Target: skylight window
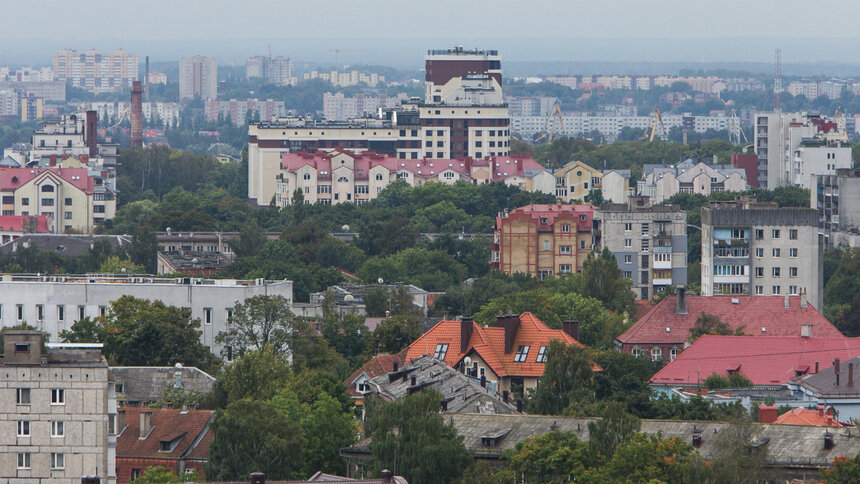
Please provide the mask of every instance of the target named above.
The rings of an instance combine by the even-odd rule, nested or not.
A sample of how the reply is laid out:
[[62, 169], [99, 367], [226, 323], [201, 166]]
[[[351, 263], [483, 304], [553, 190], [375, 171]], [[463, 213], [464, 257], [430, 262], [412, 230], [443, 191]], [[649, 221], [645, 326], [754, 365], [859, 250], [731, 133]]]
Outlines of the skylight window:
[[514, 358], [514, 362], [525, 362], [527, 358], [530, 349], [530, 345], [519, 345]]
[[435, 353], [434, 354], [434, 358], [439, 360], [443, 360], [446, 356], [449, 344], [445, 343], [439, 343], [436, 347]]
[[546, 350], [547, 352], [547, 346], [542, 346], [539, 348], [539, 352], [536, 359], [536, 362], [541, 363], [545, 363], [547, 359]]

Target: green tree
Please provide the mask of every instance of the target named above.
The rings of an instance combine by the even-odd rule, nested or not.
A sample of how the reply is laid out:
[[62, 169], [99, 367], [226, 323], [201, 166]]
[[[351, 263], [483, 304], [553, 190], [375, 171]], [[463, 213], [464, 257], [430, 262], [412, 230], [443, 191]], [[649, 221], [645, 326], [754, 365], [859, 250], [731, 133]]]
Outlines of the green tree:
[[618, 403], [609, 404], [601, 419], [588, 423], [589, 435], [589, 448], [595, 458], [603, 462], [610, 460], [619, 446], [627, 444], [630, 440], [640, 429], [641, 425], [638, 418], [626, 412], [625, 405]]
[[554, 339], [547, 350], [547, 358], [543, 375], [540, 383], [527, 402], [527, 408], [529, 412], [544, 414], [560, 415], [574, 403], [583, 402], [591, 402], [594, 398], [594, 379], [592, 363], [588, 359], [583, 348], [576, 345], [567, 345], [560, 341]]
[[69, 330], [64, 330], [60, 332], [59, 337], [63, 342], [74, 343], [98, 343], [104, 341], [105, 337], [104, 331], [104, 327], [95, 320], [91, 319], [90, 316], [77, 321], [71, 326]]
[[831, 468], [822, 470], [823, 480], [826, 484], [851, 484], [860, 482], [860, 454], [852, 458], [846, 457], [842, 455], [835, 457]]
[[716, 373], [713, 373], [702, 382], [704, 386], [709, 389], [734, 388], [745, 388], [754, 386], [752, 381], [742, 374], [738, 373], [732, 374], [726, 377]]
[[364, 323], [364, 317], [348, 314], [342, 315], [331, 315], [324, 318], [323, 336], [337, 352], [347, 359], [352, 367], [356, 367], [363, 363], [362, 356], [370, 346], [372, 333]]
[[270, 480], [280, 480], [302, 478], [302, 434], [300, 424], [294, 421], [276, 404], [267, 400], [242, 399], [230, 403], [226, 409], [217, 412], [211, 427], [213, 438], [210, 444], [209, 458], [204, 468], [208, 480], [244, 480], [253, 472], [263, 472]]
[[252, 219], [242, 226], [237, 239], [232, 240], [228, 243], [236, 257], [250, 257], [256, 255], [267, 241], [261, 227], [256, 221]]
[[403, 315], [398, 315], [386, 319], [379, 323], [373, 334], [373, 349], [378, 352], [385, 352], [393, 354], [397, 353], [410, 344], [421, 335], [421, 330], [417, 318]]
[[128, 252], [131, 259], [136, 265], [143, 266], [146, 273], [153, 274], [157, 273], [157, 253], [158, 247], [156, 235], [148, 225], [144, 225], [134, 229], [134, 234], [132, 242]]
[[290, 376], [290, 364], [284, 356], [275, 352], [270, 348], [265, 348], [261, 351], [250, 351], [241, 356], [230, 365], [225, 367], [216, 380], [213, 390], [214, 399], [218, 408], [226, 408], [229, 403], [247, 398], [251, 399], [268, 400], [281, 388], [287, 384]]
[[733, 331], [730, 326], [716, 315], [702, 312], [696, 320], [693, 327], [690, 329], [688, 339], [695, 340], [704, 335], [743, 335], [743, 327], [739, 327], [737, 330]]
[[591, 189], [585, 199], [586, 202], [596, 206], [599, 206], [605, 203], [604, 197], [603, 197], [601, 189]]
[[[661, 435], [648, 435], [641, 432], [633, 435], [628, 443], [618, 447], [612, 457], [605, 465], [590, 468], [582, 474], [580, 481], [588, 483], [620, 482], [655, 483], [661, 482], [670, 483], [693, 482], [686, 479], [693, 467], [702, 467], [702, 459], [692, 446], [677, 437], [665, 438]], [[717, 481], [721, 482], [740, 482], [738, 481]]]
[[226, 329], [218, 334], [215, 339], [217, 343], [231, 347], [234, 351], [243, 352], [252, 350], [261, 351], [267, 347], [278, 353], [289, 353], [293, 348], [300, 324], [298, 320], [289, 309], [289, 301], [281, 296], [258, 295], [246, 299], [242, 302], [237, 302], [234, 306], [232, 316], [227, 323]]
[[142, 475], [132, 481], [136, 484], [167, 484], [193, 482], [201, 482], [201, 479], [194, 472], [187, 474], [182, 478], [173, 472], [161, 466], [149, 466]]
[[370, 317], [380, 317], [385, 316], [386, 311], [389, 311], [389, 301], [387, 291], [381, 286], [369, 290], [364, 296], [364, 301], [367, 315]]
[[126, 259], [121, 259], [117, 256], [114, 255], [109, 257], [102, 262], [97, 272], [104, 274], [139, 274], [145, 272], [145, 268], [141, 265], [136, 265], [133, 261]]
[[553, 431], [531, 437], [516, 444], [515, 449], [505, 451], [503, 455], [507, 468], [517, 481], [522, 478], [527, 482], [569, 482], [571, 478], [580, 474], [588, 467], [592, 465], [592, 459], [587, 444], [581, 441], [574, 432], [560, 431]]
[[469, 464], [472, 458], [452, 425], [446, 425], [439, 411], [441, 407], [441, 395], [433, 390], [411, 394], [392, 403], [381, 402], [377, 399], [369, 399], [366, 434], [371, 436], [370, 450], [373, 455], [368, 467], [374, 472], [389, 468], [397, 475], [402, 475], [410, 482], [426, 484], [445, 484], [458, 481]]
[[763, 428], [759, 425], [752, 422], [746, 414], [742, 417], [733, 419], [728, 427], [723, 429], [715, 438], [716, 454], [710, 461], [714, 482], [755, 483], [770, 480], [766, 467], [767, 461], [767, 442], [759, 437]]
[[583, 265], [582, 277], [580, 280], [579, 293], [602, 301], [608, 309], [621, 313], [625, 312], [629, 314], [634, 314], [634, 296], [630, 289], [631, 281], [623, 276], [615, 256], [605, 247], [597, 258], [590, 253]]

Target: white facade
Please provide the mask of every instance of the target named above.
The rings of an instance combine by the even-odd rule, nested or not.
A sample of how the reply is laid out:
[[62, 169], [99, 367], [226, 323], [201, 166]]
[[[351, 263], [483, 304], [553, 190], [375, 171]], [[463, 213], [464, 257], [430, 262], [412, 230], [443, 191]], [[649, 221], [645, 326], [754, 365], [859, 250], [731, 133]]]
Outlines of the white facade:
[[181, 58], [179, 62], [180, 90], [180, 100], [198, 97], [204, 100], [217, 99], [217, 66], [216, 59], [212, 57], [195, 56], [190, 58]]
[[[623, 128], [628, 128], [644, 130], [650, 128], [654, 122], [651, 116], [621, 116], [609, 114], [565, 113], [562, 117], [565, 132], [559, 134], [571, 137], [576, 137], [597, 130], [603, 136], [610, 140], [616, 139]], [[723, 115], [714, 116], [693, 116], [689, 114], [666, 114], [662, 116], [667, 132], [673, 128], [683, 128], [691, 122], [696, 133], [704, 133], [709, 130], [738, 130], [740, 126], [738, 119]], [[532, 137], [544, 130], [546, 125], [546, 116], [511, 116], [512, 131], [523, 137]]]
[[130, 88], [132, 82], [138, 79], [138, 73], [139, 67], [137, 54], [129, 54], [121, 49], [108, 54], [103, 54], [98, 50], [88, 50], [82, 53], [66, 49], [58, 52], [54, 57], [53, 73], [56, 79], [66, 81], [69, 85], [87, 90], [96, 94], [104, 92], [112, 92], [124, 89]]
[[278, 295], [288, 299], [292, 308], [293, 286], [292, 281], [236, 280], [211, 280], [196, 278], [160, 279], [149, 276], [125, 276], [121, 277], [77, 275], [59, 276], [3, 275], [0, 281], [0, 322], [4, 328], [26, 322], [49, 334], [51, 341], [58, 341], [60, 331], [69, 330], [75, 322], [86, 317], [94, 318], [104, 314], [109, 310], [111, 302], [125, 295], [152, 300], [159, 300], [169, 305], [191, 309], [191, 317], [200, 319], [201, 342], [216, 354], [220, 354], [222, 348], [214, 342], [218, 333], [225, 330], [229, 312], [236, 303], [257, 295]]

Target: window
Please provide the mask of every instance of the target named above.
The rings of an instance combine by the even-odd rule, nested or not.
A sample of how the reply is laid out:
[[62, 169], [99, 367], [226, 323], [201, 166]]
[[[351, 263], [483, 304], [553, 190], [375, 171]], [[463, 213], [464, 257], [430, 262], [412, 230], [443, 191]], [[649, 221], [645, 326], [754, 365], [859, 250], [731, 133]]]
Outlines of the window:
[[732, 229], [731, 232], [731, 238], [734, 239], [745, 239], [746, 237], [746, 230], [744, 229]]
[[550, 250], [550, 242], [547, 238], [547, 240], [544, 240], [544, 249], [542, 249], [546, 251]]
[[65, 198], [64, 203], [67, 206], [71, 206], [73, 202], [72, 198]]
[[570, 255], [571, 253], [571, 246], [560, 246], [559, 248], [560, 250], [560, 254], [563, 255]]
[[17, 421], [17, 437], [30, 437], [30, 421]]
[[580, 240], [580, 244], [579, 248], [582, 250], [584, 250], [586, 248], [585, 245], [585, 240]]
[[556, 186], [562, 187], [565, 186], [565, 178], [563, 177], [556, 177]]
[[627, 248], [631, 248], [632, 246], [632, 239], [624, 239], [624, 247]]
[[51, 469], [64, 469], [65, 465], [64, 458], [64, 453], [51, 453]]
[[64, 437], [64, 421], [51, 421], [51, 437]]
[[653, 347], [651, 350], [651, 360], [654, 361], [658, 361], [662, 360], [662, 348], [658, 347]]
[[562, 224], [561, 228], [561, 232], [564, 233], [569, 233], [570, 231], [570, 225], [568, 224]]
[[23, 319], [23, 305], [21, 304], [17, 304], [16, 307], [17, 319], [18, 321], [22, 321]]
[[772, 232], [772, 238], [775, 239], [779, 239], [780, 237], [780, 230], [778, 229], [773, 229]]
[[792, 278], [796, 278], [798, 274], [798, 270], [797, 267], [790, 267], [789, 272], [789, 276]]
[[759, 285], [756, 285], [755, 288], [755, 295], [763, 295], [763, 286]]
[[305, 180], [309, 180], [311, 179], [311, 175], [309, 173], [305, 173], [303, 176], [304, 181]]
[[454, 173], [452, 172], [445, 172], [443, 175], [444, 178], [449, 180], [454, 178]]
[[671, 348], [670, 351], [670, 361], [672, 361], [677, 358], [678, 350], [677, 348]]
[[772, 249], [772, 256], [775, 258], [779, 258], [781, 253], [781, 252], [780, 248], [776, 248]]
[[203, 309], [204, 315], [204, 320], [205, 324], [211, 324], [212, 322], [212, 308], [205, 308]]
[[641, 271], [640, 274], [640, 283], [644, 285], [648, 284], [649, 275], [648, 271]]
[[764, 237], [764, 233], [763, 229], [756, 229], [755, 232], [755, 239], [758, 240], [762, 240]]
[[29, 198], [25, 197], [21, 199], [21, 202], [23, 206], [28, 206], [29, 204]]
[[790, 285], [789, 288], [789, 294], [792, 295], [798, 295], [797, 286], [795, 285]]
[[546, 356], [547, 346], [542, 346], [539, 348], [539, 352], [536, 359], [536, 362], [541, 363], [545, 363], [547, 355]]
[[30, 388], [18, 388], [16, 392], [16, 399], [18, 405], [29, 405], [31, 401], [30, 398]]
[[41, 201], [42, 206], [54, 206], [54, 199], [50, 198], [42, 198]]
[[141, 476], [142, 472], [142, 470], [138, 468], [133, 468], [131, 471], [131, 480], [133, 481]]
[[64, 400], [64, 389], [51, 389], [51, 405], [64, 405], [65, 401]]
[[434, 357], [439, 360], [443, 360], [446, 356], [449, 344], [445, 343], [439, 343], [436, 347]]
[[642, 223], [641, 226], [641, 234], [643, 235], [647, 235], [649, 232], [649, 224], [647, 223]]
[[632, 228], [633, 224], [631, 223], [626, 223], [625, 222], [624, 227], [625, 232], [630, 232], [634, 229]]
[[641, 241], [641, 251], [646, 252], [648, 252], [649, 248], [649, 241], [647, 238], [643, 238]]
[[379, 181], [383, 180], [383, 175], [381, 174], [376, 174], [376, 180]]
[[525, 362], [527, 358], [530, 347], [529, 345], [519, 345], [514, 358], [514, 362]]
[[227, 308], [226, 311], [226, 321], [230, 322], [232, 318], [233, 314], [233, 309], [231, 308]]
[[624, 263], [628, 263], [626, 264], [632, 263], [632, 255], [625, 255], [624, 258]]
[[633, 356], [639, 358], [645, 357], [644, 356], [644, 349], [639, 347], [634, 347], [632, 351]]
[[78, 319], [84, 319], [85, 317], [85, 306], [81, 305], [82, 306], [78, 306]]
[[31, 465], [30, 460], [30, 453], [17, 453], [17, 469], [30, 469]]
[[64, 321], [65, 319], [65, 306], [63, 305], [58, 305], [57, 308], [57, 317], [58, 321]]
[[780, 295], [781, 291], [781, 287], [779, 285], [775, 285], [773, 286], [772, 287], [772, 295]]
[[764, 253], [764, 249], [762, 248], [756, 248], [755, 251], [755, 257], [760, 258], [762, 258]]
[[755, 277], [760, 278], [764, 277], [763, 267], [756, 267], [755, 270]]
[[569, 264], [562, 264], [560, 265], [559, 266], [559, 273], [570, 273], [571, 271], [571, 265]]
[[789, 232], [789, 239], [792, 240], [797, 240], [798, 238], [798, 233], [797, 229], [790, 229]]
[[43, 321], [44, 319], [44, 305], [38, 304], [36, 307], [37, 320], [39, 321]]
[[780, 277], [780, 267], [773, 267], [772, 270], [772, 277]]
[[369, 192], [369, 186], [367, 185], [355, 185], [355, 193], [358, 194], [368, 194]]
[[630, 271], [624, 271], [623, 273], [623, 277], [627, 278], [632, 280], [632, 272]]

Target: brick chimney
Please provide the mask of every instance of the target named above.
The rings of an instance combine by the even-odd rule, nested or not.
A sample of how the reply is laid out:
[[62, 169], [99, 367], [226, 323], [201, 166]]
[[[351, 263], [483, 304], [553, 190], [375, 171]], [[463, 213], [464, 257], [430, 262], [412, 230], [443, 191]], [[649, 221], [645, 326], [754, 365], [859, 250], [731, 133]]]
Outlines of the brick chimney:
[[840, 362], [839, 358], [835, 358], [833, 362], [834, 373], [835, 375], [835, 380], [836, 386], [839, 386], [840, 382]]
[[848, 387], [853, 387], [853, 376], [854, 366], [853, 361], [852, 363], [848, 363], [848, 378], [846, 383]]
[[758, 410], [759, 419], [759, 423], [771, 423], [775, 422], [778, 416], [778, 408], [775, 406], [759, 405]]
[[563, 321], [563, 331], [578, 341], [579, 337], [578, 331], [579, 329], [579, 321]]
[[803, 308], [807, 308], [808, 306], [807, 292], [805, 288], [802, 288], [800, 292], [800, 307]]
[[392, 484], [395, 482], [393, 472], [387, 469], [383, 469], [380, 474], [381, 480], [383, 484]]
[[140, 423], [139, 428], [140, 432], [139, 435], [140, 439], [145, 439], [151, 430], [153, 426], [153, 410], [144, 410], [140, 412]]
[[520, 325], [520, 320], [518, 315], [509, 315], [505, 316], [501, 316], [497, 317], [497, 326], [505, 328], [505, 346], [504, 353], [512, 353], [514, 344]]
[[677, 286], [677, 293], [676, 302], [675, 313], [680, 315], [687, 314], [686, 288], [685, 286]]
[[465, 317], [461, 319], [460, 332], [460, 352], [462, 353], [468, 350], [473, 330], [474, 324], [473, 318], [465, 318]]

